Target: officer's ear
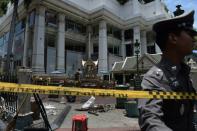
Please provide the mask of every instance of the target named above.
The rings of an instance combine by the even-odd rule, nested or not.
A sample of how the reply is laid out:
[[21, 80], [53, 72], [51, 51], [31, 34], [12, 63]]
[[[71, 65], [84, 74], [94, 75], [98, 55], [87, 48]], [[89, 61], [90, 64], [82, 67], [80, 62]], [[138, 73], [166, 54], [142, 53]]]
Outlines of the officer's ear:
[[178, 38], [176, 34], [172, 33], [169, 33], [168, 38], [169, 42], [172, 44], [177, 44], [177, 42]]

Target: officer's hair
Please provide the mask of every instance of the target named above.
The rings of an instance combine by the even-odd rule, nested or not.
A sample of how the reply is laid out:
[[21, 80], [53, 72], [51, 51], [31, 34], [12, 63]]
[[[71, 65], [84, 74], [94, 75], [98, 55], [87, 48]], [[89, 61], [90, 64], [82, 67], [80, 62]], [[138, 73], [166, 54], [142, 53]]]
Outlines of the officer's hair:
[[178, 36], [179, 36], [181, 32], [183, 29], [177, 29], [175, 30], [171, 30], [162, 32], [158, 32], [156, 33], [156, 37], [155, 37], [157, 45], [158, 45], [162, 52], [165, 51], [166, 47], [166, 44], [168, 40], [169, 34], [170, 33], [172, 33]]

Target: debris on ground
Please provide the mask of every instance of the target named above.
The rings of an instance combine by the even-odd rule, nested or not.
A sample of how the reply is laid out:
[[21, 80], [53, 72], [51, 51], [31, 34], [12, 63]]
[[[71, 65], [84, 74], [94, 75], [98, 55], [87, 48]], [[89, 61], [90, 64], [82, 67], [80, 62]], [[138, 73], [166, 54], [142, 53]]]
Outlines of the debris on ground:
[[114, 106], [107, 104], [96, 104], [98, 105], [94, 105], [88, 108], [83, 109], [85, 108], [76, 109], [74, 110], [81, 111], [88, 111], [89, 114], [92, 114], [98, 116], [99, 114], [97, 113], [103, 112], [107, 112], [111, 110], [115, 109], [115, 106]]
[[46, 108], [46, 113], [49, 115], [56, 115], [57, 114], [56, 107], [54, 105], [48, 104], [44, 104], [45, 110]]
[[56, 107], [50, 104], [44, 104], [45, 109], [56, 109]]
[[94, 106], [95, 98], [94, 96], [90, 96], [92, 97], [82, 105], [82, 109], [87, 109], [91, 107], [93, 104]]

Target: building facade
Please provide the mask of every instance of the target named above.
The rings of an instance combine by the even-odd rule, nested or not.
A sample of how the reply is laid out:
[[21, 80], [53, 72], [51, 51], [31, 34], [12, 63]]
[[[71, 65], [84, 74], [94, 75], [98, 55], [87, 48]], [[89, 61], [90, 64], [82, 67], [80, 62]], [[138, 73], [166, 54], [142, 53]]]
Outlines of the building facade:
[[[20, 0], [18, 8], [18, 18], [15, 30], [15, 35], [12, 49], [13, 55], [13, 67], [14, 71], [18, 66], [30, 67], [35, 73], [49, 73], [56, 70], [66, 73], [69, 76], [73, 76], [77, 69], [82, 67], [81, 61], [89, 59], [98, 60], [98, 74], [102, 75], [104, 73], [111, 71], [114, 62], [123, 60], [126, 57], [135, 55], [135, 49], [134, 44], [137, 39], [140, 43], [140, 54], [151, 53], [149, 54], [160, 53], [159, 48], [154, 43], [152, 28], [152, 24], [159, 20], [170, 17], [167, 11], [164, 3], [160, 0], [153, 0], [147, 3], [136, 0], [129, 0], [125, 3], [121, 4], [116, 0], [33, 0], [28, 10], [24, 8], [23, 0]], [[8, 5], [8, 10], [6, 14], [0, 18], [0, 54], [6, 61], [6, 54], [10, 23], [13, 10], [12, 5]]]

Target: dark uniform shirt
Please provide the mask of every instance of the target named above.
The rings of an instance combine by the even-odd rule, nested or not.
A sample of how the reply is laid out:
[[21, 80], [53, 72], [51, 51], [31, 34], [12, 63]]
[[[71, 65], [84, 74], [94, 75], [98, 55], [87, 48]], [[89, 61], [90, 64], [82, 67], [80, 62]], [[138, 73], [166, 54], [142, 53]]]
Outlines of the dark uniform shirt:
[[[138, 102], [139, 114], [140, 112], [139, 120], [139, 124], [141, 128], [142, 131], [194, 131], [194, 127], [192, 123], [193, 119], [193, 109], [194, 101], [192, 100], [175, 100], [155, 99], [139, 99]], [[162, 60], [155, 66], [150, 69], [145, 75], [142, 82], [142, 89], [145, 90], [170, 91], [181, 92], [193, 92], [195, 91], [193, 87], [189, 76], [190, 70], [190, 69], [186, 64], [182, 63], [180, 65], [176, 65], [172, 64], [169, 60], [162, 58]]]

